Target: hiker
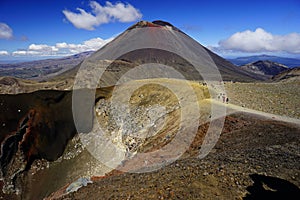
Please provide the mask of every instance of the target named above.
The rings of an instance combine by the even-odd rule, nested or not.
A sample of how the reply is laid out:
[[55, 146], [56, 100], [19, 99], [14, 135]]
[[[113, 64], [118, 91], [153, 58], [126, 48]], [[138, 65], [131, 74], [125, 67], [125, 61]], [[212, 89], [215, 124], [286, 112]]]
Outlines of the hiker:
[[223, 103], [225, 103], [226, 97], [224, 93], [222, 96]]
[[228, 96], [226, 99], [226, 103], [228, 104], [229, 100]]

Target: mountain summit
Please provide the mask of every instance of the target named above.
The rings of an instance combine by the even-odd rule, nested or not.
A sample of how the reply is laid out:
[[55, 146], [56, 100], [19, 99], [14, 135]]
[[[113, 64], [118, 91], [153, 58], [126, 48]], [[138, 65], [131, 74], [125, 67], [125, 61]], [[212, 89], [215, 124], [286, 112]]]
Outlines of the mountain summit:
[[176, 27], [171, 24], [171, 23], [160, 20], [156, 20], [152, 22], [144, 21], [142, 21], [138, 22], [132, 26], [127, 29], [128, 30], [130, 30], [135, 28], [152, 27], [156, 27], [167, 28], [175, 30], [184, 33], [181, 31]]
[[241, 66], [241, 68], [247, 71], [248, 71], [259, 74], [269, 76], [273, 76], [278, 74], [288, 69], [288, 67], [282, 64], [266, 60], [264, 61], [260, 60], [258, 61]]

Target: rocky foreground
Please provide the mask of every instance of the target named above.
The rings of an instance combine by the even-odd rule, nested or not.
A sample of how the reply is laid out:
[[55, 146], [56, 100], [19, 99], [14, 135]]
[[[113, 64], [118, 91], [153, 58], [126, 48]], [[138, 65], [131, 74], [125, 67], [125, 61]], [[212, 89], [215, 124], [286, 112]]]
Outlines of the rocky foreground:
[[[22, 193], [0, 194], [2, 199], [138, 199], [252, 199], [285, 198], [292, 199], [299, 196], [300, 178], [300, 150], [299, 146], [300, 138], [300, 132], [299, 121], [287, 118], [283, 121], [278, 117], [245, 109], [245, 107], [254, 108], [259, 105], [262, 111], [279, 114], [288, 108], [294, 110], [294, 114], [287, 112], [289, 117], [296, 117], [299, 112], [294, 104], [299, 101], [297, 93], [298, 87], [294, 87], [297, 82], [286, 86], [282, 83], [271, 84], [259, 83], [226, 83], [227, 94], [230, 100], [228, 104], [218, 101], [214, 94], [209, 94], [206, 87], [196, 82], [189, 82], [198, 100], [200, 116], [197, 134], [191, 144], [186, 147], [186, 152], [174, 162], [154, 171], [145, 173], [126, 173], [104, 167], [91, 156], [83, 146], [80, 139], [76, 136], [71, 141], [60, 158], [54, 162], [48, 162], [44, 160], [35, 160], [32, 164], [30, 170], [21, 172], [16, 185], [21, 187]], [[115, 142], [129, 158], [135, 158], [136, 153], [143, 152], [150, 152], [161, 148], [172, 140], [178, 129], [177, 125], [182, 106], [178, 104], [178, 98], [182, 101], [190, 97], [180, 81], [165, 79], [154, 85], [150, 80], [146, 81], [148, 87], [141, 87], [133, 92], [129, 101], [131, 108], [131, 117], [123, 105], [118, 106], [119, 100], [110, 111], [109, 104], [112, 88], [103, 89], [96, 92], [96, 100], [95, 115], [98, 122], [106, 129], [108, 134], [122, 133], [126, 137], [116, 138]], [[38, 112], [47, 110], [39, 110], [36, 105], [40, 105], [43, 98], [48, 97], [41, 104], [49, 105], [43, 108], [59, 108], [53, 110], [58, 113], [70, 105], [70, 98], [55, 98], [58, 94], [71, 95], [66, 91], [56, 92], [43, 91], [30, 94], [22, 94], [20, 100], [10, 101], [11, 95], [0, 96], [7, 103], [2, 105], [3, 110], [8, 105], [24, 105], [9, 116], [17, 119], [11, 127], [13, 129], [22, 118], [20, 114], [27, 112], [26, 101], [27, 97]], [[227, 108], [227, 112], [220, 115], [227, 115], [222, 132], [217, 144], [207, 156], [199, 159], [199, 152], [211, 120], [218, 120], [218, 118], [210, 115], [211, 103]], [[24, 165], [20, 162], [16, 165], [9, 161], [7, 180]], [[28, 151], [29, 155], [41, 155], [39, 146], [41, 140], [37, 137], [34, 143], [28, 143], [35, 151]], [[268, 98], [273, 95], [281, 95], [282, 100], [267, 104]], [[139, 140], [127, 130], [133, 130], [141, 136], [147, 132], [146, 140]], [[66, 121], [63, 115], [58, 118], [48, 114], [50, 117], [41, 121], [53, 118], [54, 123]], [[39, 127], [37, 123], [28, 125], [32, 129], [27, 129], [26, 134]], [[77, 191], [72, 189], [78, 177], [81, 184]], [[126, 99], [126, 93], [121, 92], [117, 99]], [[195, 105], [187, 104], [185, 110], [194, 109]], [[97, 167], [103, 167], [102, 173], [95, 173]], [[161, 85], [172, 85], [173, 92]], [[180, 127], [186, 132], [180, 131], [188, 136], [187, 127]], [[126, 86], [119, 91], [128, 91], [130, 85]], [[31, 141], [20, 137], [21, 144], [25, 141]], [[156, 119], [166, 119], [165, 124]], [[3, 119], [8, 120], [7, 115], [2, 115]], [[188, 124], [197, 123], [192, 119]], [[175, 151], [181, 146], [173, 146]], [[9, 126], [6, 122], [3, 130]], [[244, 107], [237, 107], [232, 104], [240, 105]], [[18, 187], [11, 189], [17, 192]], [[211, 97], [217, 100], [207, 100]], [[161, 127], [160, 132], [155, 129]], [[18, 141], [13, 143], [18, 146]], [[161, 110], [162, 106], [167, 110]], [[18, 158], [18, 150], [15, 158]]]
[[50, 199], [94, 199], [298, 199], [300, 192], [300, 171], [299, 167], [300, 159], [299, 149], [300, 135], [300, 127], [297, 125], [277, 121], [267, 118], [247, 113], [235, 113], [227, 117], [222, 134], [217, 144], [207, 157], [200, 159], [197, 156], [204, 127], [199, 127], [198, 135], [185, 155], [180, 159], [171, 164], [156, 171], [147, 173], [132, 173], [118, 174], [97, 180], [75, 192], [62, 196], [53, 194]]

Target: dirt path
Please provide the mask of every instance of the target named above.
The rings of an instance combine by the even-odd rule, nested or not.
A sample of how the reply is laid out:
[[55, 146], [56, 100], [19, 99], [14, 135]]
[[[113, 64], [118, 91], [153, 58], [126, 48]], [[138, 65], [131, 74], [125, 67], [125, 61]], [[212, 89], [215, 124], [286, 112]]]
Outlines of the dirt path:
[[243, 107], [228, 103], [229, 104], [225, 104], [219, 101], [215, 100], [208, 100], [208, 99], [204, 101], [206, 101], [214, 104], [217, 106], [225, 106], [227, 110], [225, 115], [229, 115], [238, 112], [243, 112], [251, 114], [259, 115], [263, 117], [269, 118], [273, 120], [286, 122], [295, 124], [296, 125], [300, 127], [300, 119], [283, 116], [278, 115], [264, 112], [256, 110]]

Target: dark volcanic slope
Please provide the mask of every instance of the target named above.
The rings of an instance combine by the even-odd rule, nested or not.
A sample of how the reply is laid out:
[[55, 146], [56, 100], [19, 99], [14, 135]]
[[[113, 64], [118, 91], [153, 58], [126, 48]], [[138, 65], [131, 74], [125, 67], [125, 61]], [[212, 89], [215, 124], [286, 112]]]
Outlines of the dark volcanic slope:
[[[245, 71], [207, 49], [190, 37], [169, 23], [168, 22], [158, 21], [151, 22], [141, 21], [129, 28], [112, 41], [103, 47], [88, 58], [87, 61], [97, 65], [97, 60], [111, 59], [114, 55], [118, 55], [118, 52], [129, 49], [133, 46], [138, 47], [133, 51], [132, 51], [113, 59], [128, 62], [123, 66], [117, 61], [110, 65], [109, 69], [106, 70], [106, 75], [102, 76], [114, 77], [113, 82], [117, 81], [122, 75], [135, 66], [147, 63], [158, 63], [170, 66], [177, 70], [188, 80], [203, 80], [193, 65], [179, 55], [175, 55], [174, 53], [157, 48], [148, 48], [140, 49], [139, 47], [146, 43], [155, 46], [160, 43], [163, 46], [173, 45], [175, 49], [181, 49], [183, 46], [196, 55], [200, 55], [203, 57], [198, 58], [204, 66], [211, 58], [219, 70], [224, 81], [234, 81], [249, 82], [259, 80], [266, 78], [257, 74]], [[80, 66], [79, 66], [61, 75], [60, 78], [63, 78], [76, 75], [76, 73]], [[206, 55], [202, 52], [206, 50]]]
[[[14, 154], [20, 151], [24, 158], [24, 162], [28, 168], [35, 158], [44, 158], [50, 160], [55, 160], [63, 153], [64, 147], [69, 139], [76, 133], [72, 115], [71, 92], [51, 91], [39, 91], [30, 94], [10, 95], [0, 95], [0, 112], [5, 114], [0, 115], [1, 126], [0, 131], [1, 153], [0, 162], [2, 174], [5, 176], [11, 170], [18, 168], [22, 169], [22, 166], [9, 166], [13, 163]], [[13, 146], [13, 148], [6, 148], [6, 146]]]
[[258, 61], [241, 66], [241, 68], [247, 71], [252, 72], [256, 74], [264, 75], [269, 76], [273, 76], [278, 74], [288, 69], [288, 67], [279, 63], [274, 62], [266, 60], [267, 61], [260, 61], [262, 60]]
[[255, 74], [255, 73], [244, 70], [239, 67], [236, 66], [227, 60], [209, 50], [210, 49], [205, 48], [208, 53], [211, 57], [220, 71], [221, 74], [224, 80], [231, 81], [229, 80], [235, 81], [246, 82], [250, 82], [256, 80], [263, 80], [267, 79], [265, 77], [260, 75], [261, 74]]
[[[0, 120], [1, 124], [0, 129], [0, 142], [1, 146], [0, 165], [1, 177], [4, 179], [5, 185], [10, 184], [14, 185], [19, 182], [18, 178], [22, 177], [22, 173], [28, 170], [35, 159], [45, 159], [49, 161], [53, 161], [60, 157], [64, 151], [68, 141], [77, 133], [77, 128], [81, 132], [88, 132], [92, 129], [93, 115], [92, 109], [94, 105], [88, 105], [83, 102], [79, 105], [75, 105], [80, 108], [80, 114], [84, 117], [75, 128], [72, 106], [72, 91], [38, 91], [33, 93], [13, 95], [0, 94]], [[110, 94], [112, 88], [104, 88], [97, 90], [95, 98], [97, 99], [104, 98]], [[84, 97], [94, 93], [90, 90], [79, 90], [80, 94]]]
[[272, 76], [272, 80], [276, 81], [287, 80], [298, 80], [299, 82], [300, 78], [300, 67], [295, 68], [291, 69], [290, 69], [283, 72], [273, 77]]

